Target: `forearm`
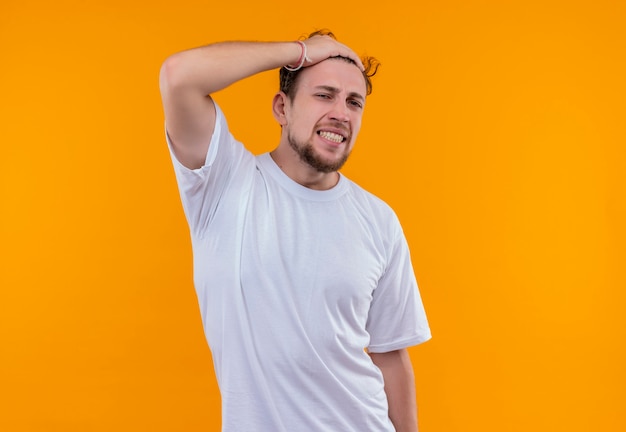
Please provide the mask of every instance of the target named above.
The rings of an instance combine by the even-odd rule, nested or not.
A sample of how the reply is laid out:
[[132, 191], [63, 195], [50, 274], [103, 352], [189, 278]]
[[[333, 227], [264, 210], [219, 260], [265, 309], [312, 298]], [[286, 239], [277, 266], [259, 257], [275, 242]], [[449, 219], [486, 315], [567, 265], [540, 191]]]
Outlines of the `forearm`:
[[301, 46], [294, 42], [220, 42], [213, 44], [180, 52], [171, 56], [165, 61], [161, 70], [161, 85], [178, 88], [182, 86], [205, 96], [225, 88], [237, 81], [264, 71], [278, 68], [287, 64], [297, 63], [302, 51]]
[[385, 383], [385, 391], [387, 396], [389, 408], [389, 416], [397, 432], [417, 432], [418, 428], [417, 423], [417, 415], [416, 396], [413, 370], [409, 355], [406, 349], [384, 353], [371, 353], [370, 355], [374, 363], [378, 366], [382, 373]]

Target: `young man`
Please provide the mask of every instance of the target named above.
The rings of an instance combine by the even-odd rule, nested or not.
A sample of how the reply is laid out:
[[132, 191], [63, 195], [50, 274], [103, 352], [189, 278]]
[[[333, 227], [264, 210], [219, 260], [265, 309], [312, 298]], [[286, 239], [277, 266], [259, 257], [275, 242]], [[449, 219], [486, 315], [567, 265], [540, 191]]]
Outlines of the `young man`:
[[[367, 57], [363, 62], [351, 49], [325, 34], [315, 34], [301, 42], [224, 42], [182, 52], [169, 57], [162, 66], [160, 79], [167, 134], [185, 213], [190, 227], [194, 257], [194, 277], [205, 333], [212, 353], [222, 398], [223, 432], [273, 432], [320, 431], [345, 432], [418, 431], [413, 371], [406, 348], [431, 338], [412, 268], [407, 244], [395, 214], [385, 203], [357, 186], [338, 172], [354, 146], [376, 62]], [[249, 76], [280, 67], [281, 89], [273, 98], [273, 113], [282, 130], [278, 146], [272, 151], [255, 157], [230, 134], [224, 115], [209, 95]]]

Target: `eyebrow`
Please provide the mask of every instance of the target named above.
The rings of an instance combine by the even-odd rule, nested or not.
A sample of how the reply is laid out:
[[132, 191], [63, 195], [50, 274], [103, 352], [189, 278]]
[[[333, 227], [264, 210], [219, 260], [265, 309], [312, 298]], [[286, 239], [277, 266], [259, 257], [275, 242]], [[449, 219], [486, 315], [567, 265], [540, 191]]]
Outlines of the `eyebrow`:
[[[341, 91], [337, 88], [332, 86], [326, 85], [321, 85], [313, 87], [316, 90], [324, 90], [330, 93], [335, 94], [339, 93]], [[351, 97], [356, 98], [364, 102], [365, 101], [365, 97], [359, 93], [357, 92], [350, 92], [349, 95]]]

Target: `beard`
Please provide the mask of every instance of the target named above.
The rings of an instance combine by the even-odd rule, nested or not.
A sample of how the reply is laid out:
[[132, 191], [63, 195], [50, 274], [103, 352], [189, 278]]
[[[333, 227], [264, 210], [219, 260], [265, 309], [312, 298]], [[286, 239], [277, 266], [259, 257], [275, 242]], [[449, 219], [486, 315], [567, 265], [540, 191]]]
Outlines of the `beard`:
[[313, 147], [310, 142], [299, 142], [290, 132], [288, 135], [288, 141], [291, 147], [299, 156], [301, 160], [319, 172], [324, 173], [328, 173], [335, 172], [341, 169], [350, 156], [350, 151], [346, 149], [343, 154], [340, 155], [339, 159], [331, 160], [324, 159]]

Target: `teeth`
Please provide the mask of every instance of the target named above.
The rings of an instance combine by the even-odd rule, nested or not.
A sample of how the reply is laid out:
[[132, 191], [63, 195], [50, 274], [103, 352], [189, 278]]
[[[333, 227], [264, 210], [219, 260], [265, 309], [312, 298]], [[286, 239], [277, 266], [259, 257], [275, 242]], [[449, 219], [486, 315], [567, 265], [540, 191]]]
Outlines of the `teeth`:
[[338, 134], [330, 132], [325, 131], [321, 131], [320, 130], [319, 135], [324, 138], [334, 142], [339, 143], [343, 142], [344, 138], [344, 137]]

